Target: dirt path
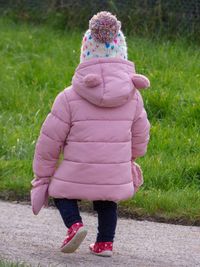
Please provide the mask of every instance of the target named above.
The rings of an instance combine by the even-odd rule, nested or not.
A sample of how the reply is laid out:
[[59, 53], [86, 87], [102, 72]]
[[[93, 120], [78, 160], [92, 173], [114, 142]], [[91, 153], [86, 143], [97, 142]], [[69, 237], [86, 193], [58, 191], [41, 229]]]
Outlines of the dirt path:
[[118, 223], [114, 248], [114, 254], [113, 258], [102, 258], [89, 254], [88, 245], [95, 240], [96, 230], [96, 216], [82, 212], [83, 219], [88, 230], [88, 234], [78, 251], [73, 254], [64, 254], [59, 251], [60, 244], [64, 238], [66, 231], [65, 227], [57, 210], [53, 208], [43, 209], [38, 216], [33, 216], [30, 205], [23, 205], [0, 201], [0, 258], [15, 261], [28, 263], [34, 266], [59, 266], [82, 266], [86, 267], [109, 266], [135, 266], [140, 267], [151, 266], [167, 267], [178, 266], [186, 266], [191, 267], [196, 266], [200, 267], [200, 228], [196, 227], [172, 225], [143, 221], [137, 221], [125, 219], [119, 219]]

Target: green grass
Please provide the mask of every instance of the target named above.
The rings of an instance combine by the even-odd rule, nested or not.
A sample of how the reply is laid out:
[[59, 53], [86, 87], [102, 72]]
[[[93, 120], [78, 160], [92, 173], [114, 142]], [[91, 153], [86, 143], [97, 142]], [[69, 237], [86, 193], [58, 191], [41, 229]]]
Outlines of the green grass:
[[25, 263], [12, 262], [4, 260], [1, 260], [0, 258], [0, 267], [31, 267], [31, 265], [23, 264]]
[[[200, 223], [200, 125], [200, 96], [199, 92], [200, 84], [200, 58], [199, 47], [187, 43], [184, 39], [175, 41], [154, 41], [133, 36], [127, 37], [128, 43], [129, 59], [135, 62], [137, 72], [147, 75], [151, 81], [151, 89], [142, 93], [151, 125], [151, 138], [147, 155], [137, 161], [143, 168], [145, 184], [133, 199], [124, 202], [120, 205], [139, 215], [159, 217], [175, 220], [186, 220], [191, 223]], [[16, 24], [5, 19], [0, 19], [0, 28], [0, 126], [1, 135], [0, 144], [0, 196], [7, 192], [20, 197], [29, 194], [31, 180], [33, 176], [32, 169], [32, 162], [35, 144], [41, 125], [50, 109], [54, 99], [58, 92], [70, 84], [73, 73], [79, 62], [80, 47], [82, 32], [56, 31], [47, 26], [34, 26], [23, 24]]]

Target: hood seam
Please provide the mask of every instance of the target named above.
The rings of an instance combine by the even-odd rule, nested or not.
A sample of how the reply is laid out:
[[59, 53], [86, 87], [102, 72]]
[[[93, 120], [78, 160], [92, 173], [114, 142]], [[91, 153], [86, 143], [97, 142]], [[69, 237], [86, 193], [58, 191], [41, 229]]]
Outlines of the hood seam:
[[103, 70], [101, 62], [100, 65], [101, 73], [103, 84], [103, 92], [102, 97], [100, 102], [100, 106], [102, 104], [105, 90], [105, 81], [103, 75]]

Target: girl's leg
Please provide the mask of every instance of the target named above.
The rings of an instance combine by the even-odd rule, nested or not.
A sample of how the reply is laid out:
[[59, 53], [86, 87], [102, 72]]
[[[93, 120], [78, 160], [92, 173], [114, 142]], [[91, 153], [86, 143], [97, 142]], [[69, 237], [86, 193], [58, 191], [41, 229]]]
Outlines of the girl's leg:
[[62, 198], [64, 199], [57, 198], [52, 199], [54, 200], [55, 205], [58, 209], [65, 224], [67, 228], [70, 228], [73, 224], [78, 222], [82, 222], [82, 219], [80, 215], [78, 206], [77, 201], [76, 199], [70, 199]]
[[93, 201], [93, 207], [96, 212], [97, 210], [98, 216], [98, 232], [96, 242], [113, 242], [114, 239], [117, 222], [117, 203], [116, 203], [112, 201]]

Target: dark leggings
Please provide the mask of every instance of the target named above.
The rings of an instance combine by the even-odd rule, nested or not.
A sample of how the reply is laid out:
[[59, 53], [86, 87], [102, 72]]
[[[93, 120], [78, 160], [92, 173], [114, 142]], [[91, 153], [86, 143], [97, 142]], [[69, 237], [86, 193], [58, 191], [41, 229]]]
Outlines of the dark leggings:
[[[93, 209], [97, 212], [98, 216], [98, 232], [96, 242], [113, 242], [114, 239], [117, 222], [117, 205], [115, 202], [111, 201], [93, 201]], [[82, 218], [81, 218], [78, 206], [77, 201], [76, 199], [70, 199], [62, 198], [64, 199], [54, 198], [54, 202], [60, 213], [66, 227], [69, 228], [75, 223], [78, 222], [82, 222]]]

